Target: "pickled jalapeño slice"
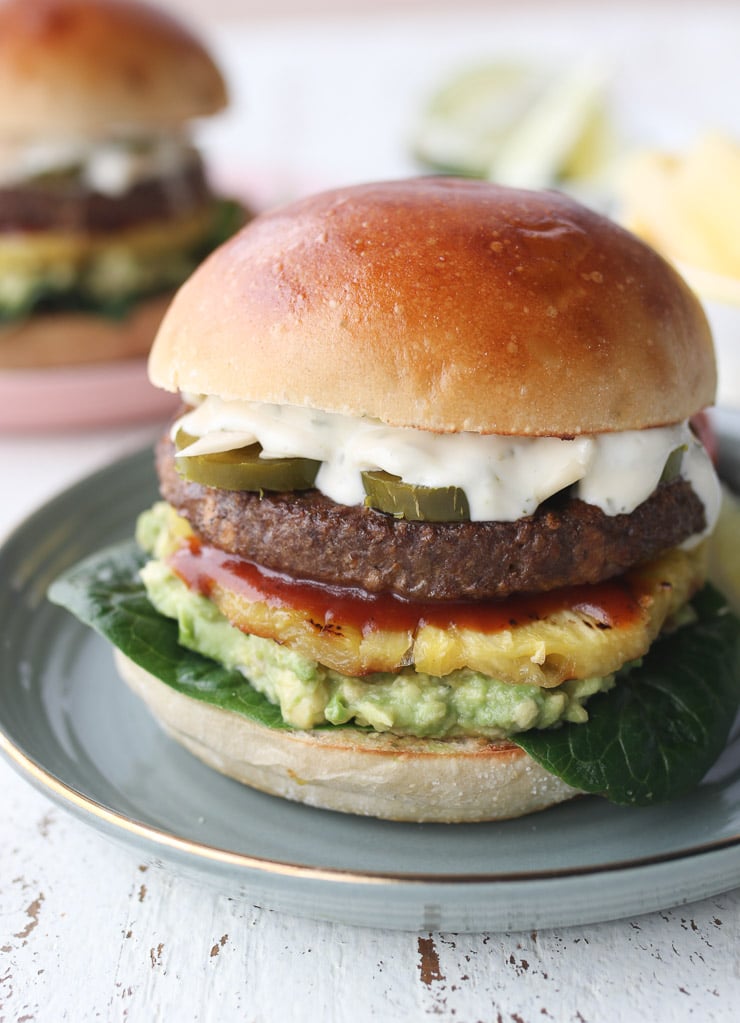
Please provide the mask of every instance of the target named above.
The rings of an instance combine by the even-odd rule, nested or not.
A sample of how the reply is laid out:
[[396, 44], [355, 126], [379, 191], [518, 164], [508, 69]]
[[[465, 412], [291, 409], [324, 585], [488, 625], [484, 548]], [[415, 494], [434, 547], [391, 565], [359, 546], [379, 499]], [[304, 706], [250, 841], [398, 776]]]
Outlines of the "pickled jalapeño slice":
[[366, 495], [365, 505], [403, 519], [414, 521], [439, 522], [457, 522], [468, 521], [470, 517], [468, 502], [464, 491], [457, 487], [427, 487], [404, 482], [401, 478], [382, 471], [366, 471], [361, 474]]
[[[217, 489], [240, 491], [275, 491], [279, 492], [310, 489], [313, 485], [320, 465], [319, 461], [306, 458], [294, 457], [260, 458], [262, 447], [257, 443], [245, 447], [222, 452], [179, 457], [175, 456], [175, 465], [178, 472], [184, 479]], [[182, 450], [196, 439], [179, 430], [175, 443], [176, 450]]]

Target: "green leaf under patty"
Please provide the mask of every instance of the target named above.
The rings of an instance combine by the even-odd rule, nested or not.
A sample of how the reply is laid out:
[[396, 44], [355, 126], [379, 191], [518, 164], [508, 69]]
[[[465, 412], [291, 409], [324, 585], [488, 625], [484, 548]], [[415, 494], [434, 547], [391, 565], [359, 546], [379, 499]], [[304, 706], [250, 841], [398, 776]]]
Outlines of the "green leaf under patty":
[[254, 689], [240, 672], [227, 669], [210, 659], [179, 645], [177, 623], [156, 611], [149, 601], [138, 573], [148, 556], [132, 541], [102, 551], [79, 563], [52, 584], [48, 594], [51, 601], [68, 609], [85, 624], [92, 627], [141, 667], [183, 694], [244, 715], [268, 727], [287, 729], [278, 708]]
[[730, 612], [720, 594], [708, 586], [693, 601], [698, 620], [658, 640], [640, 664], [620, 672], [618, 685], [612, 691], [593, 697], [588, 703], [589, 722], [582, 726], [566, 724], [557, 729], [519, 734], [513, 739], [541, 765], [570, 784], [586, 792], [600, 794], [619, 804], [647, 805], [675, 798], [696, 786], [716, 760], [726, 744], [740, 701], [740, 623]]
[[[722, 596], [708, 586], [693, 601], [697, 619], [657, 641], [642, 661], [620, 671], [616, 688], [591, 698], [588, 704], [589, 722], [518, 734], [513, 739], [547, 770], [583, 791], [602, 795], [616, 803], [644, 805], [677, 797], [697, 785], [724, 749], [740, 700], [740, 621], [730, 613]], [[241, 675], [179, 645], [176, 623], [158, 613], [151, 605], [137, 573], [147, 558], [133, 541], [104, 550], [73, 567], [50, 587], [49, 598], [101, 633], [134, 662], [183, 694], [242, 714], [268, 727], [288, 729], [278, 710]]]

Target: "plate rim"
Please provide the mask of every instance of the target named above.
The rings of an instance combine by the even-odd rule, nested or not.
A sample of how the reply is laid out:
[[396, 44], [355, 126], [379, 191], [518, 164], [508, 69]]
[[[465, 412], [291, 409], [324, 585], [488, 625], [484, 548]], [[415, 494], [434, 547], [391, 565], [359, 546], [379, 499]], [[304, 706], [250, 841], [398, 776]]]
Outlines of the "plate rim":
[[[158, 848], [184, 854], [195, 861], [261, 872], [268, 875], [357, 884], [423, 884], [438, 885], [525, 884], [529, 882], [551, 882], [640, 870], [647, 867], [664, 865], [740, 848], [740, 832], [725, 838], [680, 850], [625, 860], [545, 871], [458, 874], [433, 872], [417, 873], [367, 870], [360, 871], [339, 867], [321, 867], [255, 856], [188, 838], [133, 818], [98, 801], [58, 778], [11, 740], [0, 722], [0, 752], [18, 773], [59, 804], [88, 821], [92, 818], [122, 832], [124, 836], [146, 840]], [[457, 825], [445, 825], [452, 830]]]

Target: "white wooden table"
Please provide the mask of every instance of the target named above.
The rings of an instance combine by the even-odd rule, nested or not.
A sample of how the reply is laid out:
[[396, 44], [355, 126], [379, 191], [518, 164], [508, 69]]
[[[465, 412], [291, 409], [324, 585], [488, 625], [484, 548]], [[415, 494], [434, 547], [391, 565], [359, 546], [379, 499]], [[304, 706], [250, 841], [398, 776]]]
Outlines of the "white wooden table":
[[[626, 1020], [731, 1021], [740, 1011], [740, 890], [704, 901], [624, 921], [530, 933], [405, 933], [314, 922], [277, 913], [225, 895], [108, 841], [39, 794], [4, 762], [0, 762], [0, 1023], [112, 1020], [212, 1021], [216, 1022], [441, 1020], [495, 1023], [607, 1023]], [[503, 51], [570, 53], [598, 44], [621, 61], [621, 105], [631, 116], [630, 131], [684, 139], [709, 121], [738, 130], [740, 12], [737, 5], [705, 3], [693, 9], [655, 4], [606, 7], [578, 5], [522, 7], [505, 19], [478, 14], [416, 21], [283, 22], [207, 27], [232, 81], [235, 105], [231, 113], [202, 133], [223, 177], [244, 175], [272, 199], [332, 183], [408, 173], [407, 134], [415, 104], [440, 73], [465, 59]], [[154, 426], [85, 433], [0, 438], [0, 535], [65, 484], [154, 438]]]
[[308, 922], [231, 900], [159, 869], [151, 869], [66, 816], [0, 764], [4, 839], [0, 856], [0, 1018], [9, 1023], [73, 1020], [254, 1021], [404, 1021], [429, 1020], [618, 1023], [631, 1020], [728, 1021], [737, 1019], [740, 892], [624, 922], [545, 932], [489, 934], [407, 934]]

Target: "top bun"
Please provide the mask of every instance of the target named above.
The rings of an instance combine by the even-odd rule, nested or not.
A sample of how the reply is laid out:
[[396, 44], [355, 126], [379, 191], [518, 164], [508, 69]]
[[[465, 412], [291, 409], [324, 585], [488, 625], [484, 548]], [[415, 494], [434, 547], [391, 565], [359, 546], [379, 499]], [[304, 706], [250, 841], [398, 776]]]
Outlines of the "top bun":
[[342, 188], [320, 194], [259, 216], [206, 260], [179, 292], [164, 319], [150, 357], [150, 379], [165, 389], [311, 407], [436, 431], [558, 436], [644, 428], [682, 421], [713, 401], [716, 379], [711, 335], [700, 303], [672, 267], [644, 243], [609, 220], [558, 193], [515, 190], [483, 182], [446, 178], [420, 178]]
[[217, 112], [226, 105], [226, 89], [220, 72], [200, 42], [179, 23], [152, 6], [130, 0], [8, 0], [0, 6], [0, 95], [6, 98], [0, 109], [0, 136], [10, 140], [107, 135], [113, 130], [173, 128], [192, 118]]

